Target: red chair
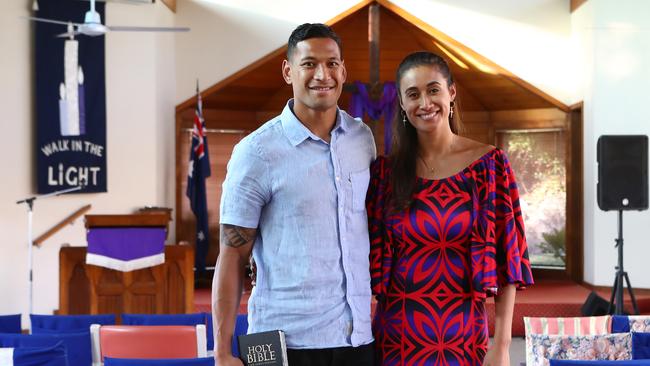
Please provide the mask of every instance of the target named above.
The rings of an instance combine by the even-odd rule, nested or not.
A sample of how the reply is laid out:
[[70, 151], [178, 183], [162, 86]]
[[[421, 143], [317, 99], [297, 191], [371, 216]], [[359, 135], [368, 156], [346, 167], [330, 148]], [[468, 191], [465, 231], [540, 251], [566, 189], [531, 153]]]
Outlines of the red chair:
[[93, 366], [98, 366], [102, 365], [104, 357], [152, 359], [166, 359], [206, 357], [207, 351], [205, 325], [200, 324], [195, 326], [153, 326], [111, 325], [101, 326], [97, 324], [92, 324], [91, 331]]

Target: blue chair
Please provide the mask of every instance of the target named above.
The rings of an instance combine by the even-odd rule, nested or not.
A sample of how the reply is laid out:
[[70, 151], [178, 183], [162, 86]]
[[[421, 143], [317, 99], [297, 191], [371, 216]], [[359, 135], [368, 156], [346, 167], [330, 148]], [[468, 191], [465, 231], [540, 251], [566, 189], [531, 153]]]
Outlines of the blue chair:
[[185, 314], [126, 314], [122, 314], [122, 325], [189, 325], [206, 324], [206, 318], [205, 313]]
[[625, 333], [630, 332], [630, 328], [629, 317], [626, 315], [614, 315], [612, 316], [611, 325], [611, 332], [614, 333]]
[[[248, 325], [247, 314], [238, 314], [236, 320], [235, 327], [232, 340], [231, 349], [232, 354], [236, 357], [239, 357], [239, 353], [238, 346], [237, 336], [247, 334]], [[213, 345], [213, 322], [212, 317], [210, 313], [205, 313], [207, 317], [207, 329], [208, 345]], [[213, 348], [208, 347], [209, 350]]]
[[206, 330], [207, 350], [213, 350], [214, 346], [211, 324], [208, 326], [208, 321], [209, 313], [179, 314], [126, 314], [122, 314], [122, 325], [194, 325], [201, 324], [206, 325]]
[[636, 360], [641, 359], [650, 359], [650, 333], [636, 332], [632, 332], [632, 358]]
[[239, 352], [237, 336], [247, 334], [248, 325], [247, 314], [239, 314], [236, 319], [236, 322], [232, 342], [232, 353], [235, 357], [239, 357]]
[[208, 350], [213, 350], [214, 348], [214, 340], [213, 327], [212, 314], [207, 312], [203, 313], [206, 319], [206, 331]]
[[0, 347], [11, 347], [15, 348], [34, 347], [50, 347], [61, 343], [65, 349], [70, 366], [90, 366], [92, 363], [91, 344], [90, 331], [78, 333], [42, 334], [0, 334]]
[[650, 366], [650, 360], [617, 360], [613, 361], [605, 360], [561, 360], [549, 359], [550, 366]]
[[153, 366], [157, 365], [164, 366], [215, 366], [215, 362], [214, 358], [210, 357], [186, 359], [128, 359], [104, 357], [104, 366]]
[[30, 314], [30, 318], [32, 327], [32, 334], [53, 333], [71, 332], [76, 333], [83, 331], [89, 331], [90, 325], [94, 324], [107, 325], [116, 325], [115, 314], [80, 315], [44, 315]]
[[0, 315], [0, 333], [21, 333], [22, 329], [21, 328], [21, 314], [13, 314], [11, 315]]
[[68, 363], [66, 356], [66, 350], [61, 341], [51, 346], [43, 347], [22, 347], [13, 349], [13, 366], [76, 366], [72, 363]]

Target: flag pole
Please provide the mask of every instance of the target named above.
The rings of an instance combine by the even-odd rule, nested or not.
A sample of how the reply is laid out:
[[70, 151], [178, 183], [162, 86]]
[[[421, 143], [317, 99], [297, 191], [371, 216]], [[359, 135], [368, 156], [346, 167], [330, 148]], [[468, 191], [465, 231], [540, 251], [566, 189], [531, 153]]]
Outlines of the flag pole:
[[190, 206], [196, 218], [196, 225], [195, 248], [196, 252], [195, 259], [195, 279], [201, 277], [205, 269], [205, 258], [209, 244], [209, 223], [207, 217], [206, 186], [205, 179], [210, 176], [210, 168], [208, 146], [206, 137], [205, 124], [202, 114], [202, 103], [198, 77], [196, 83], [196, 94], [197, 100], [192, 135], [192, 146], [190, 154], [190, 164], [192, 165], [188, 174], [188, 188], [186, 194], [190, 200]]

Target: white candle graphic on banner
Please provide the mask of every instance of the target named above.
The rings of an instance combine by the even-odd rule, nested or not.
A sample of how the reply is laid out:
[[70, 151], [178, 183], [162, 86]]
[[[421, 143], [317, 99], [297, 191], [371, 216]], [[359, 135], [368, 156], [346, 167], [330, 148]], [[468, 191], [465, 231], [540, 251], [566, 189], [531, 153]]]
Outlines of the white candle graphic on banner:
[[79, 73], [78, 66], [78, 42], [73, 40], [66, 40], [64, 48], [64, 61], [65, 101], [66, 107], [62, 109], [60, 101], [60, 115], [65, 111], [67, 118], [61, 120], [61, 132], [62, 136], [77, 136], [80, 134], [79, 117], [79, 103], [78, 94], [79, 90], [78, 77]]
[[67, 119], [67, 110], [66, 91], [64, 83], [60, 83], [59, 90], [60, 97], [59, 104], [59, 111], [60, 127], [61, 135], [65, 136], [69, 135]]
[[79, 104], [78, 102], [79, 118], [79, 135], [84, 135], [86, 131], [86, 127], [85, 124], [86, 120], [85, 115], [85, 101], [84, 78], [84, 74], [81, 66], [79, 66], [78, 71], [78, 98]]

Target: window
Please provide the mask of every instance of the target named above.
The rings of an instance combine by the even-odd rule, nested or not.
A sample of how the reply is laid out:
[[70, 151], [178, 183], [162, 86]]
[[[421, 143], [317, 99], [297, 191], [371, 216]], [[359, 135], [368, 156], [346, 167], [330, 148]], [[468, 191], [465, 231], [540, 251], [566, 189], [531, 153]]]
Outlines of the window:
[[567, 195], [566, 132], [562, 129], [519, 129], [497, 130], [495, 134], [497, 146], [501, 147], [507, 154], [516, 176], [525, 223], [531, 263], [535, 268], [565, 269], [567, 264], [566, 228], [567, 224]]

